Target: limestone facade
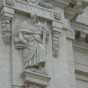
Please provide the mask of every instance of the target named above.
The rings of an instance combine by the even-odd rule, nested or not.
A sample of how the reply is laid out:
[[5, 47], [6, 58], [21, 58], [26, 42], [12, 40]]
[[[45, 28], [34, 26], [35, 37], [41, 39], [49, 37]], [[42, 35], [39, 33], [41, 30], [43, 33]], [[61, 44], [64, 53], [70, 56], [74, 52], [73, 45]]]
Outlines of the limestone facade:
[[0, 74], [0, 87], [3, 88], [60, 88], [87, 88], [88, 76], [88, 67], [87, 69], [88, 62], [87, 64], [88, 58], [88, 47], [87, 43], [88, 43], [87, 25], [75, 22], [75, 18], [80, 14], [87, 5], [84, 2], [71, 0], [72, 1], [66, 0], [54, 0], [56, 1], [48, 0], [1, 0], [0, 3], [0, 69], [1, 67]]

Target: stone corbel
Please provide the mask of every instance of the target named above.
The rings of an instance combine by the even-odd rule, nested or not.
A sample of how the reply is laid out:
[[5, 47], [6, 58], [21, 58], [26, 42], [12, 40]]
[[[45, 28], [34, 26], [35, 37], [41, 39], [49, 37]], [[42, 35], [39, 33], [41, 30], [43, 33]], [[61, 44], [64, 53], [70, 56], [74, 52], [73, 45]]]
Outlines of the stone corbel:
[[3, 7], [2, 11], [1, 9], [1, 30], [3, 42], [7, 45], [11, 43], [11, 34], [12, 30], [11, 26], [12, 24], [12, 20], [14, 12], [12, 9], [6, 7]]

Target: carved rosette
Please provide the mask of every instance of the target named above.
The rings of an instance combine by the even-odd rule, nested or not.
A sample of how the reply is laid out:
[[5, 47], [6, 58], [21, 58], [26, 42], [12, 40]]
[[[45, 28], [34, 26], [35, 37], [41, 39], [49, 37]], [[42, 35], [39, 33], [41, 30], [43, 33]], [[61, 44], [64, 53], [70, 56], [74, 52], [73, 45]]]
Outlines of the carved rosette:
[[1, 26], [2, 38], [5, 44], [7, 45], [11, 44], [11, 18], [9, 17], [2, 17], [1, 22]]

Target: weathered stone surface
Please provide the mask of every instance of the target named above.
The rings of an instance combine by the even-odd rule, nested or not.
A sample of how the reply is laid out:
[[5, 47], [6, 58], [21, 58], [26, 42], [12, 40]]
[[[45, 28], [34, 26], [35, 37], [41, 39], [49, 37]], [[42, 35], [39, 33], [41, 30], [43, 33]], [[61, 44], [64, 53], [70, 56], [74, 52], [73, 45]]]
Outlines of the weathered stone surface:
[[[88, 51], [82, 49], [74, 48], [76, 47], [73, 42], [74, 40], [75, 29], [76, 31], [78, 27], [79, 29], [83, 30], [79, 27], [74, 26], [73, 23], [71, 25], [71, 20], [67, 19], [64, 14], [65, 9], [60, 7], [59, 4], [61, 3], [65, 6], [69, 5], [69, 0], [67, 3], [63, 0], [63, 2], [58, 1], [42, 0], [7, 0], [3, 1], [2, 6], [0, 2], [0, 53], [0, 69], [1, 67], [0, 76], [0, 87], [3, 88], [9, 88], [9, 87], [13, 88], [18, 88], [22, 87], [29, 88], [59, 88], [57, 87], [64, 88], [77, 88], [76, 83], [77, 80], [78, 86], [79, 88], [81, 82], [85, 87], [87, 85], [83, 82], [79, 81], [79, 79], [75, 80], [77, 79], [74, 77], [80, 78], [86, 81], [87, 81], [86, 73], [88, 69], [87, 68], [87, 62], [88, 54], [87, 56]], [[82, 43], [78, 45], [79, 46], [85, 48], [81, 44], [85, 41], [80, 41]], [[77, 64], [74, 67], [74, 59]], [[86, 65], [80, 65], [77, 63], [82, 63]], [[57, 1], [58, 5], [57, 7], [56, 3]], [[75, 70], [77, 71], [75, 75]], [[74, 4], [73, 2], [72, 5]], [[73, 12], [73, 7], [72, 10]]]

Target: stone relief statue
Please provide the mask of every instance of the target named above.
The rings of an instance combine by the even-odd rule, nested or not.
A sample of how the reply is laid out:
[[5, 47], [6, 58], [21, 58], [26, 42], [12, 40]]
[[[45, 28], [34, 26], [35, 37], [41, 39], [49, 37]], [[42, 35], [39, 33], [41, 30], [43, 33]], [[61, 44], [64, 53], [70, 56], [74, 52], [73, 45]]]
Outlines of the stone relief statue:
[[40, 5], [41, 7], [50, 8], [51, 9], [52, 8], [52, 4], [50, 4], [49, 0], [28, 0], [28, 2], [36, 5]]
[[43, 24], [38, 25], [40, 24], [36, 25], [37, 26], [32, 28], [34, 29], [30, 29], [30, 26], [29, 29], [22, 29], [18, 31], [14, 39], [15, 40], [14, 42], [15, 46], [18, 50], [20, 50], [18, 49], [23, 50], [24, 65], [25, 69], [29, 69], [35, 71], [35, 70], [38, 71], [44, 72], [44, 69], [46, 61], [46, 43], [45, 45], [46, 41], [46, 34], [47, 32], [43, 29], [41, 28], [43, 27], [39, 27]]
[[5, 0], [6, 4], [12, 6], [14, 5], [14, 1], [16, 0]]
[[25, 53], [27, 49], [29, 52], [29, 54], [27, 58], [25, 59], [29, 59], [28, 64], [29, 64], [28, 67], [31, 68], [31, 67], [38, 68], [40, 66], [44, 66], [45, 64], [45, 48], [43, 44], [43, 42], [41, 38], [41, 35], [39, 34], [31, 34], [30, 33], [29, 38], [28, 42], [29, 40], [28, 48], [24, 50]]

